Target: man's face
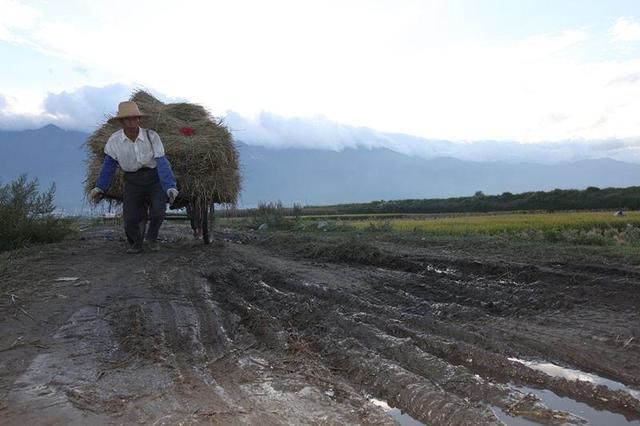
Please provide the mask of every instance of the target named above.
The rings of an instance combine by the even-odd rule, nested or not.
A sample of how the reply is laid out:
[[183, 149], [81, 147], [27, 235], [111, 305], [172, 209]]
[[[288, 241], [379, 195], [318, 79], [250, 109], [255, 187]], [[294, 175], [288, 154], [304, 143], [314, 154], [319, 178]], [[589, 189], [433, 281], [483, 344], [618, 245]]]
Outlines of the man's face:
[[125, 130], [134, 130], [139, 127], [140, 118], [138, 117], [125, 117], [127, 118], [122, 118], [121, 121], [122, 125]]

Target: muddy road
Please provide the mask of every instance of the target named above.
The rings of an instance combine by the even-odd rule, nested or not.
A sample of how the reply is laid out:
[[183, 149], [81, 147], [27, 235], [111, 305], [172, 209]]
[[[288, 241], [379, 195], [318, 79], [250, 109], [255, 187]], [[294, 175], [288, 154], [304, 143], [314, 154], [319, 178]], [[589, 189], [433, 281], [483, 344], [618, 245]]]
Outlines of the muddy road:
[[626, 263], [527, 262], [518, 257], [495, 257], [480, 249], [462, 254], [442, 247], [336, 237], [332, 240], [274, 238], [268, 234], [223, 230], [215, 233], [215, 242], [208, 247], [190, 239], [187, 225], [173, 222], [163, 225], [161, 252], [126, 255], [121, 230], [113, 226], [91, 228], [61, 243], [0, 254], [0, 424], [307, 424], [506, 425], [561, 424], [640, 425], [640, 268]]

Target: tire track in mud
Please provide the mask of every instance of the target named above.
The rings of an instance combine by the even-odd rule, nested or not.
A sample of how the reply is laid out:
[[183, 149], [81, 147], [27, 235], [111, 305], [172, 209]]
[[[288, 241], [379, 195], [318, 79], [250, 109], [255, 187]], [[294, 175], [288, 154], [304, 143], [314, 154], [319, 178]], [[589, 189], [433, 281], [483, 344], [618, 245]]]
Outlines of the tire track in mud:
[[[490, 424], [496, 420], [488, 410], [476, 404], [464, 402], [469, 393], [463, 393], [462, 398], [442, 390], [437, 383], [434, 388], [433, 377], [426, 378], [414, 373], [416, 363], [408, 370], [412, 363], [399, 363], [391, 357], [387, 359], [390, 353], [380, 355], [376, 350], [371, 350], [371, 346], [385, 347], [384, 344], [373, 345], [374, 333], [364, 338], [361, 334], [356, 340], [365, 342], [352, 345], [347, 343], [358, 329], [357, 324], [346, 320], [339, 315], [330, 315], [333, 307], [306, 297], [300, 298], [269, 286], [262, 281], [263, 285], [254, 285], [255, 293], [249, 297], [229, 290], [227, 286], [217, 286], [221, 298], [227, 301], [248, 323], [253, 324], [251, 331], [261, 337], [260, 341], [271, 346], [280, 340], [282, 323], [294, 325], [290, 332], [302, 333], [333, 366], [340, 370], [349, 370], [352, 382], [367, 386], [366, 390], [381, 398], [387, 399], [415, 417], [431, 424]], [[244, 290], [251, 292], [251, 282], [242, 282], [235, 273], [226, 279]], [[271, 309], [263, 310], [256, 304], [260, 301], [272, 304]], [[272, 311], [284, 314], [277, 318], [271, 315]], [[507, 408], [511, 405], [511, 401], [502, 405]], [[415, 390], [407, 393], [406, 388]], [[570, 419], [563, 416], [565, 423]], [[336, 324], [341, 332], [335, 329]]]
[[[431, 285], [444, 286], [439, 274], [398, 273], [370, 268], [337, 267], [333, 277], [336, 283], [348, 275], [350, 280], [360, 279], [360, 290], [344, 291], [338, 287], [311, 283], [297, 271], [284, 276], [278, 268], [267, 267], [268, 259], [251, 266], [259, 271], [258, 275], [238, 269], [221, 276], [219, 272], [208, 276], [217, 299], [242, 318], [261, 343], [287, 349], [281, 334], [286, 333], [302, 336], [339, 371], [346, 370], [351, 383], [364, 385], [367, 391], [400, 407], [417, 418], [432, 424], [439, 424], [444, 420], [474, 418], [474, 422], [484, 421], [490, 423], [495, 420], [489, 411], [478, 405], [455, 405], [460, 401], [474, 401], [499, 407], [507, 413], [550, 424], [580, 424], [581, 420], [569, 414], [548, 409], [534, 398], [529, 398], [510, 386], [498, 383], [514, 382], [554, 391], [590, 405], [626, 415], [628, 419], [640, 419], [640, 402], [624, 392], [584, 383], [577, 384], [561, 378], [555, 378], [507, 359], [509, 355], [500, 354], [505, 344], [487, 342], [482, 334], [468, 331], [464, 322], [475, 316], [490, 317], [492, 309], [479, 303], [473, 297], [483, 291], [455, 293], [456, 286], [429, 292]], [[432, 395], [429, 387], [421, 388], [432, 401], [450, 401], [441, 407], [456, 408], [451, 412], [436, 405], [424, 412], [425, 399], [419, 393], [404, 395], [395, 391], [424, 385], [425, 381], [433, 383], [445, 397]], [[242, 259], [247, 264], [254, 258], [253, 254]], [[449, 300], [471, 302], [466, 306]], [[445, 321], [463, 320], [460, 325]], [[375, 380], [381, 374], [389, 380]], [[494, 352], [487, 349], [493, 347], [501, 349]], [[466, 283], [457, 283], [464, 289]]]
[[[528, 335], [531, 326], [526, 316], [519, 314], [513, 322], [509, 316], [501, 312], [499, 316], [504, 319], [504, 324], [495, 326], [496, 313], [495, 304], [481, 308], [472, 303], [466, 306], [453, 302], [447, 303], [448, 299], [458, 300], [460, 296], [443, 297], [441, 286], [453, 289], [461, 286], [464, 292], [475, 280], [460, 284], [460, 279], [453, 282], [440, 274], [431, 274], [432, 283], [422, 274], [415, 275], [410, 273], [402, 272], [384, 271], [384, 277], [380, 278], [376, 270], [376, 276], [369, 279], [366, 294], [361, 298], [376, 302], [375, 313], [385, 315], [396, 313], [396, 318], [419, 329], [426, 329], [433, 333], [469, 343], [497, 352], [513, 350], [513, 346], [520, 346], [525, 353], [547, 356], [554, 355], [558, 358], [588, 371], [594, 371], [617, 380], [631, 384], [638, 384], [639, 377], [631, 375], [617, 369], [610, 368], [584, 356], [584, 340], [577, 340], [572, 344], [572, 335], [550, 334], [552, 338], [561, 338], [565, 341], [560, 344], [547, 336], [536, 339]], [[492, 320], [491, 324], [462, 323], [463, 327], [442, 320], [464, 320], [470, 318], [480, 319], [485, 318]], [[582, 322], [580, 332], [589, 332], [592, 321], [590, 317], [588, 322]], [[619, 359], [616, 365], [634, 364], [632, 357]], [[581, 318], [566, 318], [570, 313], [564, 312], [564, 323], [580, 322]], [[628, 327], [628, 323], [632, 323], [635, 318], [623, 315], [620, 321]], [[353, 295], [348, 295], [350, 303], [360, 302], [358, 306], [367, 307], [361, 300], [354, 301]], [[543, 322], [548, 324], [555, 316], [545, 313]], [[605, 351], [609, 359], [621, 358], [615, 354]], [[437, 287], [435, 298], [430, 291], [430, 287]], [[630, 346], [629, 351], [637, 350], [636, 346]], [[614, 326], [608, 322], [606, 327], [610, 329]], [[518, 290], [522, 286], [511, 286]], [[469, 300], [465, 292], [464, 300]], [[451, 289], [446, 293], [455, 293]], [[524, 346], [520, 341], [528, 342]], [[373, 308], [369, 304], [369, 312]], [[501, 293], [493, 292], [495, 296]]]
[[[331, 371], [313, 357], [304, 355], [309, 346], [303, 341], [288, 341], [288, 335], [279, 332], [281, 344], [273, 350], [263, 348], [241, 322], [241, 317], [218, 304], [208, 282], [199, 271], [212, 257], [226, 268], [224, 246], [179, 243], [159, 252], [133, 256], [125, 255], [118, 242], [82, 238], [83, 256], [67, 256], [68, 252], [78, 250], [78, 241], [65, 241], [65, 250], [54, 256], [29, 258], [29, 268], [12, 271], [8, 285], [23, 285], [26, 279], [41, 277], [19, 294], [21, 306], [34, 317], [22, 324], [15, 321], [2, 323], [3, 333], [18, 324], [16, 335], [39, 346], [26, 352], [22, 346], [7, 346], [18, 337], [3, 336], [3, 348], [1, 364], [12, 368], [0, 406], [0, 424], [27, 424], [366, 424], [390, 425], [393, 421], [345, 381], [331, 375]], [[82, 288], [73, 286], [73, 282], [53, 285], [42, 279], [61, 276], [91, 277], [91, 284], [83, 283]], [[29, 296], [46, 296], [45, 301], [29, 304]], [[43, 326], [35, 322], [35, 318], [56, 319]], [[23, 355], [22, 367], [17, 368], [13, 361]], [[169, 248], [181, 249], [179, 257]], [[48, 270], [52, 264], [56, 265], [54, 272]], [[46, 246], [38, 249], [48, 254]]]
[[[445, 420], [450, 424], [468, 424], [474, 421], [478, 424], [494, 424], [496, 419], [490, 412], [460, 399], [446, 394], [431, 382], [379, 356], [363, 347], [358, 349], [346, 342], [344, 336], [340, 339], [311, 339], [304, 334], [309, 331], [313, 335], [332, 335], [329, 329], [334, 327], [322, 319], [326, 311], [314, 300], [291, 300], [296, 298], [279, 290], [271, 289], [267, 286], [245, 282], [233, 273], [225, 277], [209, 277], [218, 297], [225, 301], [225, 305], [239, 314], [248, 330], [255, 335], [259, 342], [269, 348], [274, 349], [286, 350], [288, 345], [286, 337], [296, 333], [307, 339], [310, 343], [336, 371], [349, 371], [352, 382], [366, 385], [368, 391], [381, 398], [387, 399], [397, 406], [401, 407], [416, 418], [431, 424], [444, 424]], [[249, 294], [237, 294], [238, 286], [244, 287]], [[270, 304], [271, 309], [263, 309], [263, 303]], [[279, 311], [281, 315], [278, 319], [272, 314]], [[252, 295], [251, 286], [256, 290]], [[289, 325], [289, 329], [285, 330], [285, 324]]]
[[[353, 415], [377, 424], [386, 424], [390, 421], [370, 406], [365, 413], [361, 404], [368, 404], [362, 396], [343, 386], [340, 380], [324, 382], [321, 376], [314, 374], [307, 361], [300, 362], [300, 366], [292, 370], [279, 364], [289, 358], [287, 333], [260, 325], [274, 322], [272, 317], [260, 318], [252, 322], [219, 304], [219, 296], [195, 266], [205, 263], [203, 256], [196, 254], [184, 266], [158, 274], [150, 274], [146, 280], [151, 291], [157, 291], [157, 298], [145, 297], [143, 309], [125, 296], [114, 322], [127, 324], [127, 333], [122, 333], [128, 340], [140, 330], [156, 330], [156, 337], [150, 341], [142, 332], [139, 339], [133, 338], [138, 344], [146, 343], [154, 357], [146, 357], [153, 362], [158, 362], [168, 369], [177, 390], [183, 398], [198, 399], [212, 387], [228, 397], [229, 408], [221, 411], [235, 412], [240, 416], [251, 416], [249, 423], [264, 422], [271, 424], [286, 422], [309, 424], [312, 418], [325, 418], [332, 423], [358, 423]], [[260, 416], [251, 401], [261, 406], [275, 405], [277, 409]], [[318, 412], [323, 399], [342, 401], [345, 407], [333, 404]], [[268, 342], [252, 355], [245, 350], [254, 346], [257, 342]], [[316, 395], [317, 391], [310, 383], [326, 389], [327, 395]], [[269, 395], [256, 403], [254, 395]], [[132, 310], [139, 314], [133, 320], [128, 312]], [[290, 406], [285, 412], [276, 402]], [[286, 388], [296, 382], [293, 394]], [[162, 281], [177, 283], [172, 287], [167, 287]], [[351, 413], [342, 412], [352, 404]], [[146, 326], [138, 327], [137, 322], [146, 322]], [[135, 355], [144, 355], [139, 352], [128, 350]], [[158, 279], [163, 273], [165, 280]], [[261, 372], [254, 371], [256, 365]], [[250, 392], [252, 397], [243, 393]]]
[[[640, 346], [625, 333], [640, 317], [629, 308], [640, 299], [633, 273], [627, 282], [620, 281], [629, 271], [621, 270], [610, 283], [602, 277], [549, 265], [538, 267], [500, 263], [484, 266], [480, 263], [414, 256], [395, 261], [390, 253], [367, 265], [326, 263], [270, 253], [259, 247], [227, 244], [206, 248], [175, 244], [181, 255], [165, 251], [135, 259], [112, 253], [109, 267], [87, 255], [79, 261], [83, 271], [96, 270], [107, 275], [100, 285], [115, 285], [107, 292], [84, 295], [88, 303], [100, 302], [100, 309], [84, 307], [60, 330], [66, 341], [56, 343], [30, 366], [13, 389], [11, 398], [21, 398], [25, 414], [38, 405], [18, 388], [23, 382], [28, 392], [51, 391], [39, 403], [63, 403], [49, 407], [51, 415], [98, 416], [106, 423], [210, 423], [311, 424], [321, 419], [330, 424], [386, 424], [383, 414], [365, 401], [371, 396], [382, 399], [428, 424], [499, 424], [499, 420], [527, 419], [546, 424], [580, 424], [584, 421], [535, 396], [543, 389], [634, 419], [640, 418], [637, 402], [622, 390], [552, 377], [516, 359], [541, 359], [600, 374], [628, 385], [638, 383]], [[594, 349], [593, 357], [583, 351], [585, 338]]]
[[[640, 386], [640, 368], [636, 360], [640, 352], [640, 312], [636, 309], [640, 304], [640, 271], [624, 266], [586, 264], [584, 270], [580, 270], [580, 265], [567, 264], [567, 270], [561, 269], [565, 264], [544, 264], [540, 266], [517, 262], [476, 260], [467, 258], [447, 258], [440, 256], [417, 256], [405, 247], [382, 243], [379, 244], [401, 254], [403, 261], [412, 265], [408, 270], [423, 271], [416, 274], [388, 271], [398, 277], [389, 279], [401, 293], [407, 288], [417, 288], [423, 281], [430, 290], [418, 296], [433, 300], [443, 300], [456, 309], [455, 303], [470, 310], [480, 308], [477, 314], [488, 318], [491, 322], [480, 327], [484, 347], [490, 346], [495, 350], [512, 351], [518, 346], [523, 354], [544, 359], [550, 357], [561, 364], [566, 364], [635, 386]], [[453, 290], [449, 299], [434, 291], [433, 287]], [[504, 318], [503, 325], [493, 326], [498, 317]], [[542, 325], [536, 329], [527, 318]], [[585, 352], [585, 343], [593, 350]], [[563, 332], [560, 327], [566, 327], [571, 332]], [[608, 363], [617, 367], [609, 369]], [[383, 258], [393, 257], [386, 253]], [[466, 326], [477, 328], [472, 323]], [[549, 332], [545, 337], [543, 329]]]
[[[432, 276], [432, 282], [421, 274], [412, 280], [411, 274], [401, 273], [395, 280], [391, 273], [383, 286], [397, 291], [400, 296], [405, 295], [416, 309], [406, 311], [422, 316], [427, 314], [438, 319], [462, 321], [472, 319], [478, 324], [465, 324], [466, 328], [472, 327], [482, 333], [449, 330], [446, 334], [454, 332], [456, 338], [496, 351], [521, 351], [517, 354], [550, 358], [632, 385], [640, 385], [640, 377], [624, 370], [625, 366], [637, 366], [633, 359], [640, 349], [638, 345], [632, 345], [625, 351], [619, 351], [621, 345], [611, 347], [591, 338], [608, 333], [628, 331], [631, 323], [640, 325], [640, 314], [633, 312], [603, 311], [602, 307], [587, 310], [583, 314], [581, 306], [564, 310], [560, 316], [555, 306], [545, 306], [538, 294], [540, 290], [531, 291], [524, 285], [504, 285], [502, 291], [492, 291], [496, 284], [486, 285], [487, 280], [478, 281], [474, 278], [464, 281]], [[584, 351], [585, 340], [593, 347], [598, 347], [599, 357], [593, 358], [590, 351]], [[548, 291], [547, 298], [554, 297], [567, 304], [567, 296], [553, 294], [545, 284], [543, 291]], [[405, 302], [386, 298], [387, 303], [399, 306]], [[619, 368], [611, 368], [601, 361], [607, 359]], [[448, 308], [431, 309], [439, 303]], [[491, 321], [480, 324], [483, 317]], [[435, 332], [434, 323], [430, 321], [431, 330]], [[486, 288], [474, 290], [478, 285]], [[437, 303], [424, 303], [425, 299]], [[528, 299], [538, 299], [533, 304]], [[493, 297], [493, 302], [485, 302]]]

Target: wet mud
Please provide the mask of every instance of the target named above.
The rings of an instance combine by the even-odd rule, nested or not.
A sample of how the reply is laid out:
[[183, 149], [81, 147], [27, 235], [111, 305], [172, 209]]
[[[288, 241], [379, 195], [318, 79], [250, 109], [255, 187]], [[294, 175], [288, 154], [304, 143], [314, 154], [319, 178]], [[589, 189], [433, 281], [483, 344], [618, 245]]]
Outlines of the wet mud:
[[[125, 255], [119, 231], [106, 227], [86, 231], [80, 239], [3, 255], [0, 355], [1, 416], [7, 424], [151, 423], [156, 424], [426, 424], [431, 425], [640, 424], [640, 272], [627, 265], [596, 266], [588, 264], [528, 263], [520, 259], [488, 259], [481, 253], [454, 257], [442, 251], [387, 242], [343, 240], [336, 243], [278, 240], [236, 231], [217, 231], [213, 245], [204, 246], [189, 239], [188, 226], [173, 222], [164, 226], [162, 251], [138, 256]], [[56, 277], [78, 277], [76, 281], [56, 281]]]

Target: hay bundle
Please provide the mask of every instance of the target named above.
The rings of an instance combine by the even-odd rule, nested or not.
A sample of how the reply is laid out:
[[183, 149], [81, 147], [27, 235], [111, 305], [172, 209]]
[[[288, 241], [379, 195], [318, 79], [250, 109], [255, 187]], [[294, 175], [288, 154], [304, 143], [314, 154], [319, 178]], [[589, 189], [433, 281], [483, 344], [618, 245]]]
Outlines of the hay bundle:
[[[166, 155], [170, 162], [177, 179], [180, 196], [176, 204], [181, 207], [192, 200], [200, 204], [209, 202], [235, 204], [240, 190], [240, 177], [237, 152], [228, 129], [208, 113], [202, 106], [186, 103], [165, 104], [144, 91], [136, 91], [131, 98], [148, 117], [141, 117], [141, 127], [156, 130], [160, 136], [164, 146]], [[95, 185], [104, 157], [104, 147], [110, 135], [121, 127], [118, 122], [112, 123], [107, 122], [91, 135], [85, 144], [89, 154], [87, 177], [85, 181], [85, 191], [87, 195]], [[123, 189], [123, 173], [119, 168], [105, 198], [111, 201], [121, 202]], [[193, 135], [184, 136], [185, 128], [193, 128]]]

